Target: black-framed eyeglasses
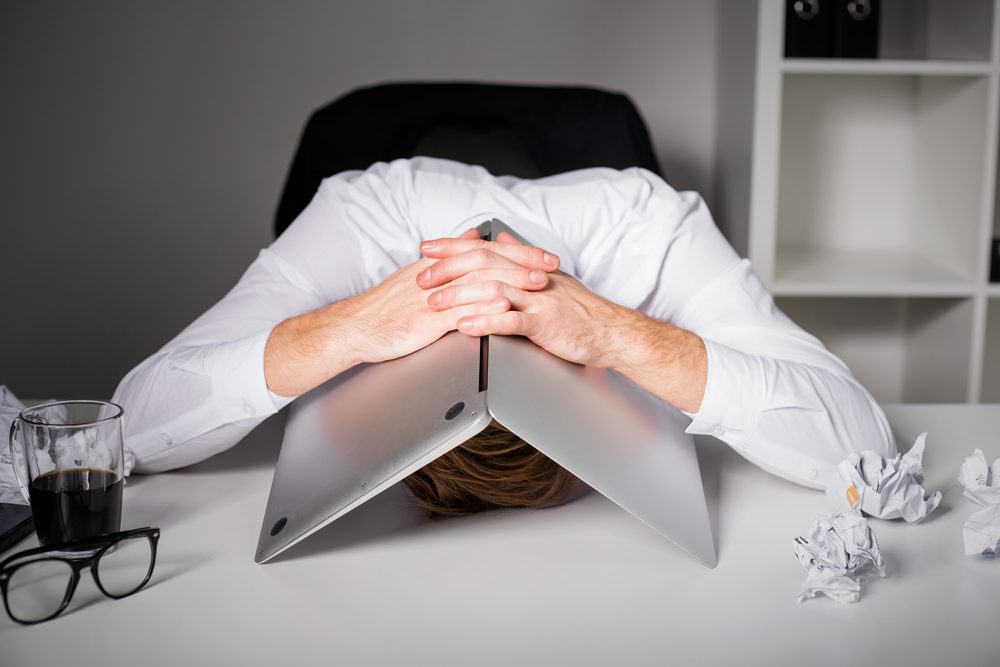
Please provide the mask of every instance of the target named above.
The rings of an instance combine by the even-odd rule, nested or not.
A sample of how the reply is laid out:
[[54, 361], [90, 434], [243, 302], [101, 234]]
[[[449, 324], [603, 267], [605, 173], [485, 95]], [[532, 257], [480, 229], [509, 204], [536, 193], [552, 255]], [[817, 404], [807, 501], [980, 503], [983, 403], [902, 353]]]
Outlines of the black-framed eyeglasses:
[[16, 622], [27, 625], [47, 621], [59, 615], [68, 606], [79, 582], [81, 569], [89, 567], [99, 590], [108, 597], [118, 599], [134, 594], [144, 587], [151, 577], [155, 563], [157, 543], [160, 533], [159, 528], [147, 527], [30, 549], [14, 554], [0, 562], [0, 588], [8, 615]]

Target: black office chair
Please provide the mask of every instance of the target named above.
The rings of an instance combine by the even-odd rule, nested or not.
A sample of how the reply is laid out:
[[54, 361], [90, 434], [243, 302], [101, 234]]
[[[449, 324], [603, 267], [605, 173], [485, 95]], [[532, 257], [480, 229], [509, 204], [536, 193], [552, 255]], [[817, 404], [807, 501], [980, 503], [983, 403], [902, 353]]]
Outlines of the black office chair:
[[364, 169], [376, 162], [420, 155], [450, 159], [483, 166], [493, 174], [535, 178], [577, 169], [602, 166], [620, 169], [639, 166], [661, 175], [645, 125], [633, 104], [626, 96], [590, 88], [492, 85], [457, 83], [410, 83], [381, 85], [354, 91], [315, 112], [308, 121], [291, 167], [274, 221], [279, 236], [309, 203], [324, 178], [347, 170]]

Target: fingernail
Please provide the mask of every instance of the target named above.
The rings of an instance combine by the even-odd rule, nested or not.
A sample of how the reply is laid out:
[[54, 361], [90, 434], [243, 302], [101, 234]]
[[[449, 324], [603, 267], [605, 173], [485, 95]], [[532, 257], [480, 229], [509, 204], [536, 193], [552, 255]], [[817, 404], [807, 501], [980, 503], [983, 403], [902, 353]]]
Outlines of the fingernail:
[[505, 308], [507, 303], [506, 298], [500, 297], [491, 302], [491, 307], [494, 309], [498, 309]]
[[540, 284], [544, 283], [546, 280], [546, 274], [542, 271], [531, 271], [529, 275], [530, 280], [535, 283]]
[[434, 241], [424, 241], [420, 246], [421, 251], [431, 251], [437, 248], [438, 244]]
[[543, 259], [544, 263], [550, 266], [554, 267], [558, 265], [559, 261], [556, 256], [546, 252], [543, 255]]
[[428, 302], [431, 306], [435, 306], [441, 303], [443, 296], [441, 292], [435, 292], [429, 297]]
[[458, 329], [465, 331], [472, 329], [474, 323], [470, 320], [461, 320], [458, 324]]
[[417, 278], [418, 282], [425, 282], [429, 280], [431, 273], [429, 268], [420, 273]]

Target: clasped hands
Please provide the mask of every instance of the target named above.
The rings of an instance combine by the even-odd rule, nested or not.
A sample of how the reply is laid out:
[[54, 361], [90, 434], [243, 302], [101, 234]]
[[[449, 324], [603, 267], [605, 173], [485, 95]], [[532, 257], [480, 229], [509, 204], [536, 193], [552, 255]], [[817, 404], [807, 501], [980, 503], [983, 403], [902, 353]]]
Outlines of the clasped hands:
[[359, 363], [375, 363], [401, 357], [430, 345], [446, 333], [456, 329], [473, 337], [494, 334], [524, 336], [548, 352], [571, 362], [615, 370], [662, 399], [683, 410], [698, 411], [707, 384], [707, 349], [698, 335], [604, 299], [559, 270], [559, 258], [539, 248], [524, 245], [509, 234], [501, 233], [495, 242], [482, 241], [474, 229], [458, 237], [430, 240], [421, 244], [422, 259], [400, 269], [364, 293], [282, 321], [270, 331], [264, 351], [264, 376], [268, 389], [281, 396], [300, 395]]
[[575, 279], [559, 271], [559, 257], [540, 248], [524, 245], [505, 231], [493, 242], [481, 240], [473, 228], [458, 237], [429, 240], [420, 245], [423, 258], [393, 273], [383, 283], [352, 299], [352, 321], [358, 325], [355, 339], [363, 348], [362, 361], [377, 362], [403, 356], [428, 345], [454, 329], [475, 337], [492, 334], [524, 336], [551, 353], [571, 362], [602, 367], [615, 366], [617, 350], [628, 341], [629, 320], [636, 314], [591, 292]]

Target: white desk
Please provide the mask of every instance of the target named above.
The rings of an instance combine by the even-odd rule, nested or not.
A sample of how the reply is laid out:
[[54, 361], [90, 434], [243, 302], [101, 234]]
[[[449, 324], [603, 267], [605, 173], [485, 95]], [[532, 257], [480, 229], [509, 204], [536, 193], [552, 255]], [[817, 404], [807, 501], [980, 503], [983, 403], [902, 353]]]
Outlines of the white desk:
[[889, 575], [863, 587], [861, 603], [842, 606], [824, 598], [797, 604], [795, 597], [804, 574], [792, 552], [792, 538], [804, 531], [815, 514], [830, 510], [824, 495], [769, 476], [713, 439], [700, 443], [701, 467], [719, 548], [719, 568], [708, 570], [594, 491], [571, 504], [548, 510], [511, 510], [431, 523], [409, 506], [399, 488], [391, 490], [265, 565], [255, 565], [252, 559], [281, 436], [282, 416], [270, 419], [235, 449], [191, 469], [128, 481], [123, 528], [155, 524], [163, 529], [157, 567], [148, 589], [116, 602], [102, 597], [89, 579], [82, 580], [70, 609], [54, 621], [28, 628], [0, 618], [0, 665], [305, 665], [607, 665], [668, 664], [991, 665], [1000, 664], [1000, 559], [963, 556], [961, 525], [975, 506], [963, 497], [956, 478], [961, 459], [979, 445], [991, 460], [1000, 455], [1000, 406], [911, 406], [888, 409], [904, 450], [921, 429], [930, 431], [925, 462], [928, 488], [944, 490], [943, 505], [924, 525], [874, 521]]

